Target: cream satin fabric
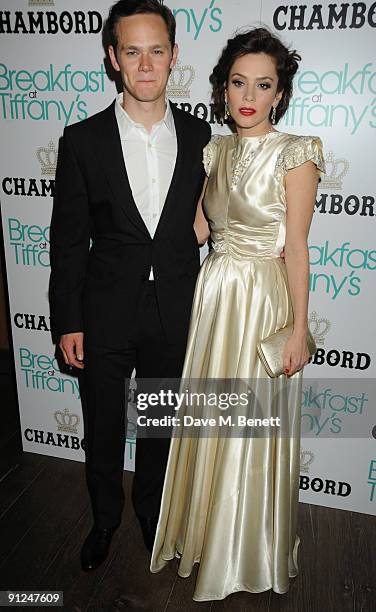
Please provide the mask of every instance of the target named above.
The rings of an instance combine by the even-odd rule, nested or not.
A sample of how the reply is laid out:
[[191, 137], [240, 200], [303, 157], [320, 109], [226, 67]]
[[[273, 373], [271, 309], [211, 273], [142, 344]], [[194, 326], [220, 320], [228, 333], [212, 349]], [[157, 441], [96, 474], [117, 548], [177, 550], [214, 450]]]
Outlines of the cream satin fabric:
[[[157, 572], [176, 556], [180, 557], [179, 576], [190, 576], [194, 562], [200, 563], [194, 598], [198, 601], [221, 599], [236, 591], [262, 592], [271, 588], [278, 593], [285, 593], [289, 587], [289, 578], [298, 575], [297, 550], [300, 539], [296, 536], [299, 482], [301, 372], [288, 380], [283, 376], [273, 380], [268, 378], [256, 351], [257, 342], [293, 320], [293, 316], [285, 265], [279, 257], [285, 239], [286, 205], [283, 178], [288, 170], [311, 158], [322, 171], [324, 167], [320, 139], [273, 132], [262, 138], [214, 137], [204, 151], [204, 160], [209, 179], [204, 205], [210, 223], [213, 249], [204, 262], [197, 281], [183, 375], [183, 379], [231, 378], [252, 379], [257, 393], [262, 394], [263, 416], [281, 415], [290, 435], [260, 438], [206, 437], [200, 438], [172, 437], [159, 520], [151, 562], [151, 572]], [[270, 383], [264, 388], [259, 381], [266, 380]], [[279, 390], [278, 401], [270, 399]]]

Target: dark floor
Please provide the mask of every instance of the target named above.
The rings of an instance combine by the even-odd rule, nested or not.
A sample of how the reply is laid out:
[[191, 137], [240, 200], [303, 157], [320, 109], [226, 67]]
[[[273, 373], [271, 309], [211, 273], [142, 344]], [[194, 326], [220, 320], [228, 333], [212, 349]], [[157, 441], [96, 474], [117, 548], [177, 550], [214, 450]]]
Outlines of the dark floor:
[[71, 612], [91, 611], [144, 610], [155, 612], [201, 611], [206, 612], [280, 611], [303, 612], [370, 612], [376, 610], [375, 584], [376, 580], [376, 517], [300, 503], [300, 575], [292, 581], [289, 593], [281, 596], [271, 592], [260, 594], [239, 593], [219, 602], [196, 603], [192, 601], [195, 577], [183, 579], [176, 575], [176, 562], [172, 562], [160, 574], [152, 575], [148, 570], [149, 556], [143, 545], [141, 536], [130, 502], [131, 473], [124, 472], [126, 503], [122, 526], [115, 534], [110, 554], [106, 562], [92, 574], [85, 574], [80, 570], [79, 557], [81, 543], [92, 523], [82, 464], [29, 453], [22, 454], [16, 403], [6, 353], [0, 356], [0, 394], [1, 408], [0, 451], [0, 590], [16, 589], [31, 590], [59, 590], [64, 592], [64, 610]]

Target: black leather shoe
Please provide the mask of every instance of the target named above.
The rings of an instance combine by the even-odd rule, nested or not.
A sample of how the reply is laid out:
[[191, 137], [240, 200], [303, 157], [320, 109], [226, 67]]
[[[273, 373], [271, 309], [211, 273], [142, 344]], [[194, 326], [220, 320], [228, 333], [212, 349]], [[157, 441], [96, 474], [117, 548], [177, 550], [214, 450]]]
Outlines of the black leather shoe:
[[146, 547], [149, 552], [152, 552], [153, 548], [154, 542], [158, 521], [158, 517], [143, 517], [138, 515], [137, 517], [139, 521], [141, 528], [144, 541]]
[[102, 564], [107, 557], [109, 550], [112, 537], [116, 528], [98, 528], [94, 526], [84, 542], [81, 552], [81, 562], [82, 570], [86, 572], [94, 570]]

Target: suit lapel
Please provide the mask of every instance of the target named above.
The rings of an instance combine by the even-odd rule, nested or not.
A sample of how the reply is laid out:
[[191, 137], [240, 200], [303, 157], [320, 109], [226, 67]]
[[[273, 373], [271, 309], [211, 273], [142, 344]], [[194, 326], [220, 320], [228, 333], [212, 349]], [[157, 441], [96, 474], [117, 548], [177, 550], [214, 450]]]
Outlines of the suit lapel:
[[171, 182], [155, 233], [155, 238], [159, 235], [168, 221], [169, 214], [173, 209], [176, 204], [175, 197], [178, 190], [181, 189], [181, 177], [184, 166], [184, 155], [185, 149], [184, 145], [185, 131], [185, 127], [182, 113], [176, 110], [175, 106], [170, 103], [171, 108], [174, 120], [177, 140], [177, 157]]
[[119, 132], [115, 114], [114, 102], [103, 114], [102, 123], [99, 138], [100, 139], [98, 151], [102, 153], [102, 164], [114, 197], [119, 205], [131, 222], [150, 237], [150, 235], [134, 200], [131, 189], [125, 165]]
[[[150, 234], [140, 214], [133, 197], [125, 165], [119, 132], [115, 114], [114, 101], [109, 108], [103, 113], [99, 138], [99, 145], [98, 150], [102, 155], [102, 164], [114, 197], [129, 220], [150, 238]], [[177, 141], [177, 157], [171, 182], [156, 230], [155, 237], [160, 234], [168, 221], [169, 214], [176, 204], [176, 194], [181, 188], [181, 178], [184, 167], [186, 133], [183, 113], [178, 111], [174, 105], [170, 103], [175, 125]]]

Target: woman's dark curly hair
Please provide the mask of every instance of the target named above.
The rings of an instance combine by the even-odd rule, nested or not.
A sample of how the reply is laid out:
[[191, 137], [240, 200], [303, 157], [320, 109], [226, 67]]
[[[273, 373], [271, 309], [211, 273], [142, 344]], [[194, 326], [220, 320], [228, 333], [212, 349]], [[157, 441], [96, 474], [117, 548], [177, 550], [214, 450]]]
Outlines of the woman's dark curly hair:
[[276, 110], [275, 124], [281, 119], [287, 110], [292, 93], [292, 85], [294, 76], [298, 68], [298, 62], [302, 59], [295, 51], [291, 51], [273, 34], [265, 28], [253, 28], [228, 40], [226, 45], [210, 77], [210, 81], [212, 85], [212, 96], [215, 118], [223, 124], [225, 117], [225, 91], [230, 71], [234, 63], [238, 58], [251, 53], [265, 53], [275, 60], [278, 81], [277, 92], [284, 91]]

